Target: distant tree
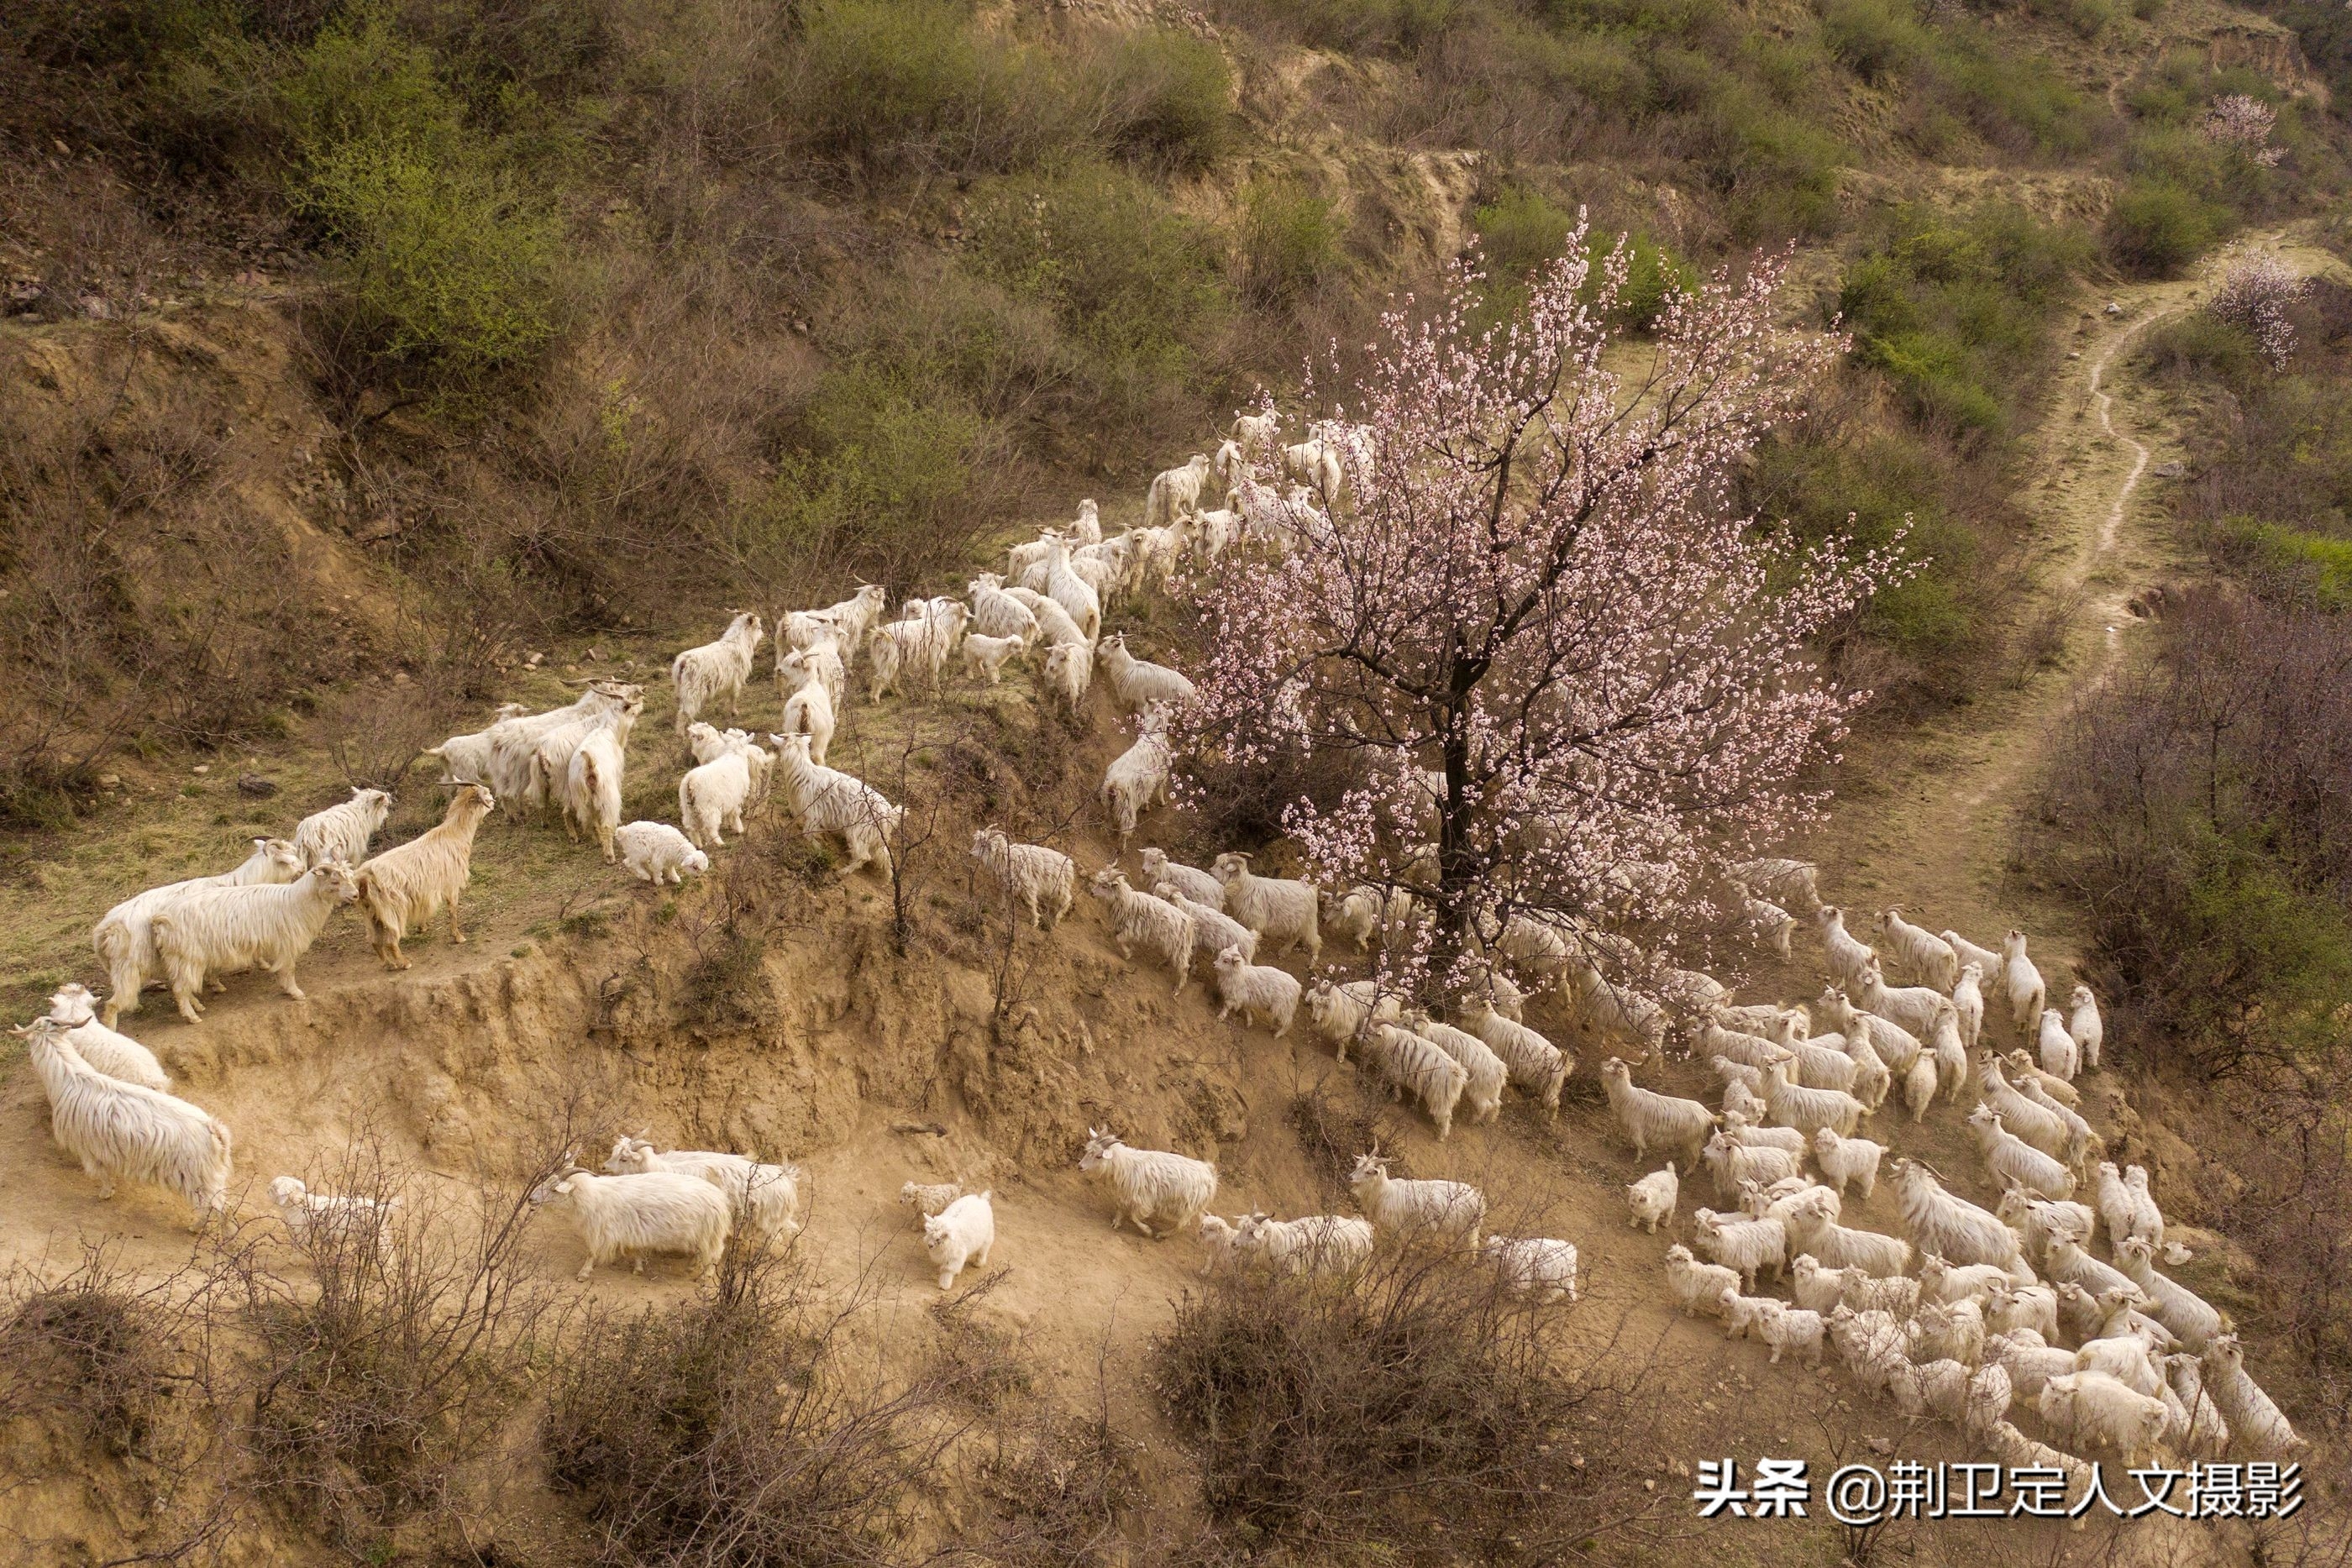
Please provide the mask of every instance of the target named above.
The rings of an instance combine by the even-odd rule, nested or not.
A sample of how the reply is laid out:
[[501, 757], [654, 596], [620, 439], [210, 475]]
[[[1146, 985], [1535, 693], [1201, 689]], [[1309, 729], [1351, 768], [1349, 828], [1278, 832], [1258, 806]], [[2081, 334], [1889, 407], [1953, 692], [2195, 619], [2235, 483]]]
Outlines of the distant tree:
[[2231, 262], [2206, 308], [2212, 317], [2240, 328], [2253, 337], [2263, 358], [2273, 370], [2282, 369], [2292, 356], [2295, 333], [2287, 310], [2302, 296], [2306, 284], [2283, 259], [2272, 254], [2254, 254]]
[[[1355, 783], [1336, 799], [1291, 800], [1283, 821], [1319, 878], [1393, 887], [1433, 874], [1436, 927], [1405, 965], [1462, 954], [1477, 927], [1523, 915], [1570, 933], [1591, 922], [1688, 930], [1712, 915], [1710, 863], [1772, 843], [1818, 806], [1802, 771], [1826, 756], [1866, 693], [1837, 690], [1819, 668], [1817, 644], [1905, 570], [1890, 553], [1856, 554], [1840, 538], [1811, 547], [1733, 508], [1736, 473], [1765, 432], [1801, 416], [1815, 382], [1846, 347], [1843, 336], [1776, 323], [1777, 262], [1671, 296], [1645, 345], [1612, 328], [1629, 247], [1592, 258], [1581, 222], [1513, 319], [1486, 326], [1479, 276], [1457, 268], [1433, 314], [1388, 313], [1355, 390], [1337, 496], [1278, 495], [1266, 470], [1244, 478], [1244, 503], [1274, 548], [1229, 553], [1194, 584], [1206, 637], [1197, 700], [1179, 720], [1186, 747], [1248, 766], [1324, 747], [1356, 753]], [[1434, 873], [1407, 873], [1413, 846], [1434, 841]]]

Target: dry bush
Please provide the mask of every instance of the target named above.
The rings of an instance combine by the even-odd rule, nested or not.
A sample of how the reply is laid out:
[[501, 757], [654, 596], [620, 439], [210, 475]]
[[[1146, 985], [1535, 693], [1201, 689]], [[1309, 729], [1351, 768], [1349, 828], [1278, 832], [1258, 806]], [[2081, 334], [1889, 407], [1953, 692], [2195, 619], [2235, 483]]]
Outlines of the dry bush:
[[967, 1364], [891, 1375], [866, 1354], [852, 1330], [870, 1297], [870, 1277], [840, 1306], [822, 1305], [809, 1260], [795, 1249], [773, 1252], [731, 1244], [714, 1286], [690, 1302], [633, 1313], [594, 1312], [554, 1374], [541, 1435], [553, 1486], [574, 1498], [602, 1535], [597, 1562], [617, 1564], [859, 1565], [890, 1562], [915, 1494], [934, 1478], [941, 1459], [978, 1417], [962, 1398], [980, 1375]]
[[[1327, 1200], [1343, 1210], [1349, 1202], [1348, 1178], [1358, 1156], [1369, 1147], [1388, 1150], [1390, 1174], [1398, 1179], [1411, 1179], [1412, 1173], [1403, 1150], [1409, 1143], [1402, 1134], [1403, 1126], [1384, 1098], [1366, 1086], [1360, 1075], [1327, 1074], [1292, 1095], [1285, 1113]], [[1335, 1092], [1331, 1086], [1336, 1078], [1339, 1086]]]
[[366, 1225], [315, 1227], [304, 1249], [314, 1279], [298, 1284], [256, 1268], [247, 1271], [247, 1320], [256, 1343], [248, 1442], [259, 1486], [311, 1526], [341, 1542], [369, 1542], [391, 1526], [459, 1518], [464, 1505], [453, 1488], [458, 1469], [495, 1446], [502, 1421], [531, 1387], [536, 1365], [562, 1324], [561, 1299], [522, 1251], [531, 1186], [556, 1166], [552, 1157], [526, 1161], [537, 1167], [518, 1185], [468, 1185], [457, 1193], [403, 1172], [363, 1145], [313, 1184], [320, 1190], [397, 1204], [379, 1239]]
[[12, 1281], [5, 1318], [0, 1320], [0, 1418], [45, 1414], [63, 1417], [85, 1441], [118, 1457], [144, 1449], [158, 1401], [167, 1396], [171, 1375], [169, 1301], [141, 1283], [110, 1252], [91, 1251], [72, 1270], [53, 1283], [28, 1278]]
[[348, 785], [397, 790], [425, 749], [448, 736], [461, 708], [432, 687], [411, 681], [359, 684], [321, 706], [328, 755]]
[[1154, 1345], [1151, 1378], [1195, 1455], [1211, 1527], [1235, 1551], [1320, 1562], [1534, 1563], [1590, 1554], [1592, 1544], [1635, 1525], [1646, 1504], [1625, 1459], [1651, 1421], [1651, 1401], [1635, 1371], [1572, 1329], [1577, 1313], [1509, 1291], [1496, 1273], [1456, 1249], [1390, 1247], [1352, 1281], [1275, 1276], [1242, 1270], [1219, 1277], [1181, 1302], [1174, 1325]]
[[1122, 1521], [1133, 1517], [1144, 1500], [1138, 1463], [1141, 1446], [1119, 1435], [1101, 1408], [1083, 1418], [1066, 1417], [1032, 1405], [1009, 1432], [1000, 1429], [979, 1468], [979, 1491], [999, 1517], [995, 1531], [975, 1552], [982, 1561], [1009, 1568], [1117, 1568], [1148, 1559], [1122, 1531]]

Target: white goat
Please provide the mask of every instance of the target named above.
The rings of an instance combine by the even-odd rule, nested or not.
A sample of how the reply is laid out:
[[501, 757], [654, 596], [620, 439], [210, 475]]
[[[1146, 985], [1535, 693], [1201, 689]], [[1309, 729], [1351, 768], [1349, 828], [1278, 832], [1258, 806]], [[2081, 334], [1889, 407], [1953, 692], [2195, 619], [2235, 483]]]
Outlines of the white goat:
[[1990, 1173], [2002, 1185], [2015, 1185], [2041, 1197], [2060, 1201], [2072, 1197], [2076, 1183], [2074, 1176], [2063, 1164], [2006, 1131], [2000, 1113], [1982, 1103], [1966, 1119]]
[[1049, 648], [1043, 674], [1044, 685], [1048, 695], [1074, 715], [1078, 711], [1092, 680], [1092, 651], [1085, 643], [1059, 643]]
[[138, 1011], [141, 992], [150, 978], [163, 975], [163, 960], [154, 942], [153, 916], [182, 894], [205, 887], [289, 884], [302, 875], [309, 862], [289, 840], [255, 839], [252, 855], [227, 873], [178, 882], [150, 889], [113, 906], [92, 928], [92, 946], [108, 974], [109, 992], [101, 1016], [110, 1029], [122, 1013]]
[[2154, 1269], [2155, 1244], [2146, 1238], [2134, 1236], [2118, 1242], [2115, 1249], [2116, 1266], [2149, 1299], [2149, 1314], [2192, 1350], [2200, 1352], [2231, 1327], [2224, 1316], [2194, 1292]]
[[1496, 1011], [1487, 997], [1474, 998], [1464, 1009], [1463, 1023], [1506, 1063], [1509, 1082], [1537, 1098], [1549, 1113], [1556, 1115], [1562, 1089], [1576, 1062], [1538, 1032]]
[[2238, 1445], [2249, 1453], [2264, 1458], [2287, 1458], [2307, 1447], [2283, 1412], [2243, 1368], [2242, 1347], [2237, 1334], [2220, 1335], [2208, 1345], [2200, 1359], [2203, 1388], [2235, 1434]]
[[709, 1182], [724, 1192], [740, 1218], [761, 1241], [798, 1234], [800, 1170], [793, 1166], [763, 1163], [746, 1155], [725, 1152], [697, 1150], [661, 1151], [640, 1136], [618, 1138], [604, 1167], [607, 1173], [628, 1175], [661, 1171], [688, 1176]]
[[1108, 818], [1118, 831], [1120, 851], [1123, 854], [1140, 814], [1157, 803], [1165, 803], [1171, 779], [1171, 759], [1164, 735], [1166, 710], [1156, 706], [1147, 709], [1139, 720], [1137, 738], [1107, 769], [1098, 793]]
[[173, 1087], [170, 1076], [152, 1051], [97, 1020], [94, 996], [79, 984], [68, 984], [51, 995], [48, 1018], [62, 1027], [64, 1038], [89, 1066], [107, 1076], [163, 1092]]
[[1164, 882], [1152, 885], [1148, 891], [1192, 916], [1194, 935], [1192, 959], [1205, 958], [1212, 964], [1227, 948], [1236, 949], [1246, 960], [1255, 961], [1259, 936], [1216, 908], [1186, 896], [1175, 883]]
[[2080, 1448], [2112, 1448], [2132, 1466], [2152, 1463], [2168, 1413], [2161, 1398], [2145, 1395], [2102, 1373], [2087, 1371], [2051, 1377], [2043, 1384], [2035, 1407], [2053, 1433]]
[[1378, 1234], [1396, 1237], [1415, 1234], [1434, 1234], [1457, 1239], [1475, 1249], [1487, 1209], [1485, 1196], [1475, 1186], [1453, 1180], [1393, 1178], [1389, 1174], [1389, 1161], [1375, 1150], [1358, 1157], [1348, 1180], [1352, 1196]]
[[1878, 915], [1878, 925], [1901, 970], [1911, 977], [1948, 993], [1957, 981], [1960, 961], [1955, 950], [1938, 936], [1905, 920], [1899, 908], [1892, 905]]
[[2027, 955], [2026, 934], [2012, 928], [2004, 937], [2003, 962], [2003, 985], [2010, 1006], [2011, 1019], [2021, 1038], [2029, 1037], [2046, 1005], [2046, 990], [2042, 975]]
[[567, 1168], [540, 1185], [530, 1196], [534, 1206], [560, 1207], [571, 1219], [589, 1254], [574, 1277], [584, 1281], [597, 1266], [627, 1255], [635, 1257], [635, 1271], [642, 1272], [646, 1254], [684, 1254], [692, 1260], [694, 1277], [702, 1278], [715, 1271], [733, 1226], [734, 1208], [724, 1190], [699, 1176], [667, 1171], [602, 1176], [567, 1164]]
[[1768, 1269], [1776, 1280], [1783, 1272], [1788, 1254], [1787, 1235], [1783, 1223], [1777, 1218], [1747, 1217], [1700, 1207], [1694, 1213], [1694, 1237], [1696, 1248], [1703, 1255], [1740, 1273], [1743, 1290], [1752, 1292], [1759, 1271]]
[[1671, 1292], [1686, 1316], [1704, 1310], [1721, 1317], [1725, 1312], [1723, 1298], [1727, 1292], [1737, 1293], [1741, 1280], [1738, 1272], [1728, 1267], [1700, 1261], [1687, 1246], [1676, 1244], [1669, 1248], [1664, 1263]]
[[1192, 701], [1196, 694], [1192, 682], [1172, 668], [1136, 658], [1127, 649], [1123, 632], [1103, 639], [1096, 652], [1119, 703], [1131, 712], [1140, 712], [1157, 704], [1179, 705]]
[[1867, 1201], [1873, 1194], [1884, 1145], [1859, 1137], [1841, 1137], [1833, 1129], [1824, 1126], [1813, 1133], [1814, 1156], [1826, 1179], [1843, 1196], [1850, 1184], [1857, 1186], [1862, 1199]]
[[406, 969], [410, 963], [400, 951], [401, 941], [411, 925], [422, 930], [436, 914], [446, 908], [452, 943], [467, 942], [459, 923], [459, 900], [470, 875], [470, 851], [480, 825], [496, 803], [490, 790], [478, 784], [459, 789], [440, 822], [415, 839], [378, 854], [361, 866], [356, 873], [356, 896], [376, 953], [389, 969]]
[[751, 674], [756, 651], [764, 635], [761, 616], [749, 610], [736, 615], [718, 641], [681, 652], [671, 661], [670, 674], [677, 695], [676, 732], [682, 737], [706, 706], [724, 695], [732, 712], [740, 704], [742, 689]]
[[332, 857], [355, 866], [365, 858], [368, 842], [385, 821], [394, 800], [390, 793], [381, 789], [355, 788], [348, 800], [304, 818], [296, 828], [292, 841], [304, 858], [306, 867]]
[[168, 1187], [190, 1204], [198, 1228], [214, 1213], [226, 1214], [226, 1186], [231, 1173], [232, 1138], [228, 1127], [196, 1106], [167, 1093], [103, 1074], [89, 1064], [68, 1041], [66, 1028], [45, 1017], [16, 1032], [27, 1039], [29, 1059], [49, 1101], [51, 1137], [99, 1183], [98, 1197], [110, 1199], [120, 1180], [136, 1181]]
[[1105, 904], [1112, 939], [1123, 957], [1132, 958], [1138, 945], [1175, 975], [1171, 995], [1181, 995], [1189, 972], [1194, 936], [1193, 919], [1181, 909], [1162, 899], [1132, 889], [1117, 867], [1106, 867], [1094, 875], [1089, 891]]
[[1908, 1264], [1911, 1248], [1901, 1239], [1869, 1230], [1844, 1227], [1837, 1219], [1835, 1193], [1817, 1188], [1785, 1211], [1784, 1221], [1791, 1249], [1810, 1253], [1825, 1266], [1843, 1269], [1857, 1268], [1872, 1277], [1888, 1279], [1902, 1274]]
[[1633, 1145], [1637, 1157], [1643, 1157], [1652, 1145], [1677, 1151], [1686, 1159], [1696, 1155], [1708, 1137], [1716, 1118], [1702, 1103], [1656, 1093], [1632, 1083], [1630, 1064], [1613, 1055], [1599, 1066], [1613, 1116]]
[[1127, 1145], [1116, 1135], [1089, 1127], [1088, 1141], [1078, 1165], [1081, 1173], [1098, 1176], [1110, 1186], [1114, 1198], [1113, 1230], [1129, 1219], [1146, 1236], [1160, 1240], [1197, 1220], [1213, 1201], [1219, 1178], [1213, 1165], [1165, 1151], [1137, 1150]]
[[1898, 1157], [1890, 1167], [1906, 1230], [1919, 1249], [1958, 1263], [1985, 1263], [2009, 1268], [2020, 1264], [2020, 1239], [1992, 1213], [1947, 1192], [1924, 1164]]
[[[787, 696], [782, 708], [780, 733], [806, 735], [809, 738], [811, 760], [823, 767], [829, 754], [830, 743], [838, 727], [837, 711], [838, 696], [827, 682], [812, 673]], [[804, 658], [803, 654], [795, 653], [787, 657]]]
[[1981, 964], [1972, 960], [1963, 966], [1948, 999], [1957, 1014], [1962, 1044], [1969, 1051], [1975, 1050], [1981, 1035], [1984, 1010], [1983, 982], [1984, 972]]
[[1289, 1272], [1343, 1273], [1361, 1266], [1370, 1258], [1375, 1239], [1374, 1226], [1367, 1219], [1332, 1215], [1316, 1215], [1287, 1221], [1276, 1220], [1259, 1212], [1244, 1218], [1235, 1240], [1241, 1251]]
[[996, 1236], [991, 1190], [957, 1197], [939, 1215], [925, 1218], [923, 1228], [926, 1254], [938, 1271], [939, 1289], [950, 1290], [966, 1265], [985, 1270]]
[[1145, 527], [1163, 527], [1172, 523], [1181, 512], [1197, 509], [1202, 491], [1213, 475], [1213, 464], [1211, 455], [1195, 453], [1183, 465], [1160, 472], [1152, 479], [1147, 492], [1144, 518]]
[[1260, 877], [1250, 870], [1250, 854], [1230, 852], [1217, 856], [1212, 872], [1222, 885], [1225, 911], [1255, 932], [1276, 953], [1305, 946], [1310, 966], [1319, 959], [1321, 942], [1318, 921], [1319, 899], [1314, 884], [1299, 880]]
[[1651, 1173], [1625, 1187], [1629, 1209], [1629, 1224], [1641, 1225], [1647, 1233], [1654, 1234], [1660, 1223], [1672, 1221], [1679, 1197], [1679, 1183], [1675, 1162], [1670, 1161], [1664, 1169]]
[[1373, 998], [1371, 981], [1339, 985], [1319, 977], [1307, 987], [1305, 996], [1310, 1024], [1317, 1035], [1335, 1046], [1339, 1061], [1345, 1062], [1349, 1044], [1356, 1040], [1370, 1022], [1395, 1023], [1402, 1018], [1402, 1000], [1393, 995]]
[[1453, 1115], [1468, 1086], [1469, 1071], [1439, 1047], [1420, 1035], [1393, 1025], [1375, 1023], [1369, 1027], [1361, 1051], [1361, 1059], [1389, 1084], [1392, 1101], [1409, 1095], [1420, 1103], [1432, 1120], [1441, 1142], [1449, 1137]]
[[1076, 866], [1070, 856], [1046, 846], [1013, 842], [1003, 830], [992, 826], [975, 831], [971, 853], [1025, 910], [1037, 930], [1051, 930], [1068, 911], [1074, 899]]
[[1224, 906], [1224, 884], [1213, 873], [1172, 860], [1157, 847], [1147, 847], [1139, 853], [1144, 884], [1173, 883], [1191, 900], [1222, 910]]
[[1823, 1127], [1832, 1128], [1842, 1136], [1851, 1136], [1867, 1108], [1855, 1097], [1840, 1090], [1803, 1088], [1790, 1083], [1786, 1061], [1776, 1061], [1765, 1070], [1763, 1094], [1775, 1122], [1811, 1135]]
[[1481, 1253], [1488, 1263], [1496, 1268], [1510, 1289], [1525, 1293], [1539, 1293], [1543, 1301], [1565, 1300], [1573, 1303], [1578, 1298], [1579, 1253], [1573, 1243], [1562, 1239], [1544, 1238], [1510, 1238], [1490, 1235], [1481, 1241]]
[[1273, 1024], [1275, 1039], [1288, 1034], [1301, 997], [1301, 984], [1296, 977], [1277, 967], [1253, 965], [1240, 946], [1229, 946], [1217, 954], [1213, 962], [1214, 986], [1220, 1003], [1218, 1016], [1221, 1020], [1238, 1009], [1249, 1021], [1262, 1019]]
[[199, 998], [208, 977], [259, 967], [275, 972], [281, 993], [295, 1000], [305, 998], [294, 976], [297, 960], [310, 946], [334, 911], [360, 897], [360, 887], [351, 868], [330, 860], [287, 884], [202, 887], [187, 890], [151, 917], [153, 938], [183, 1018], [197, 1023], [205, 1009]]
[[2070, 998], [2071, 1015], [2067, 1028], [2076, 1048], [2082, 1071], [2098, 1071], [2105, 1024], [2095, 998], [2088, 986], [2076, 985]]
[[1834, 905], [1822, 905], [1811, 915], [1824, 947], [1831, 974], [1843, 984], [1858, 985], [1876, 957], [1874, 949], [1847, 932], [1843, 910]]
[[890, 839], [897, 833], [903, 812], [881, 793], [852, 776], [813, 762], [808, 736], [770, 735], [776, 747], [776, 765], [787, 805], [807, 833], [834, 835], [841, 838], [849, 857], [840, 874], [845, 879], [870, 863], [887, 879], [892, 873]]
[[2054, 1009], [2044, 1008], [2039, 1018], [2038, 1047], [2041, 1069], [2046, 1073], [2069, 1082], [2080, 1071], [2079, 1053], [2063, 1015]]
[[388, 1242], [391, 1212], [401, 1202], [397, 1197], [383, 1199], [313, 1192], [298, 1177], [282, 1174], [269, 1183], [270, 1198], [294, 1243], [308, 1249], [315, 1239], [370, 1249], [380, 1249]]
[[688, 873], [699, 873], [709, 871], [709, 858], [677, 829], [667, 824], [650, 821], [626, 823], [615, 831], [614, 839], [622, 865], [638, 879], [656, 883], [681, 884]]

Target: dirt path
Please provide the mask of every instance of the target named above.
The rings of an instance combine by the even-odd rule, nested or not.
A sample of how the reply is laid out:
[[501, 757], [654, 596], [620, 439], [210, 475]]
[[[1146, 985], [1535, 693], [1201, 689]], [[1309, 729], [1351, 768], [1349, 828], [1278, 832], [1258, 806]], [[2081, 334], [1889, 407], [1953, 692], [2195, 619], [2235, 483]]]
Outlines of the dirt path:
[[2188, 278], [2128, 287], [2108, 296], [2121, 312], [2088, 314], [2079, 324], [2064, 384], [2052, 400], [2026, 471], [2032, 486], [2021, 501], [2041, 521], [2021, 566], [2033, 586], [2020, 606], [2011, 632], [2014, 648], [2049, 650], [2022, 677], [1963, 709], [1853, 751], [1832, 821], [1811, 841], [1831, 895], [1858, 907], [1898, 899], [1913, 916], [1989, 943], [2011, 924], [2028, 924], [2045, 972], [2074, 958], [2077, 938], [2068, 911], [2038, 896], [2032, 876], [2011, 863], [2011, 827], [2066, 716], [2118, 668], [2134, 643], [2130, 599], [2186, 564], [2152, 505], [2147, 477], [2177, 439], [2142, 402], [2128, 357], [2148, 329], [2193, 308], [2230, 260], [2250, 248], [2273, 247], [2307, 276], [2342, 268], [2334, 257], [2282, 231], [2247, 236]]

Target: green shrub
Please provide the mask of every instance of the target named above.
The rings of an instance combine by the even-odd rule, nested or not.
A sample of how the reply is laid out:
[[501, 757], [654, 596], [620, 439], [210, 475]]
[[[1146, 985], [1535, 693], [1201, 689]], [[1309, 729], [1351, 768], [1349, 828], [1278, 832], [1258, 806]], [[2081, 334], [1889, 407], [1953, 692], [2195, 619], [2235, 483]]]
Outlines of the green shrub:
[[2231, 543], [2268, 571], [2301, 582], [2319, 607], [2336, 613], [2352, 607], [2352, 540], [2250, 519], [2233, 519], [2224, 528]]
[[[1672, 294], [1686, 291], [1697, 282], [1691, 268], [1669, 249], [1643, 235], [1624, 235], [1626, 275], [1616, 298], [1615, 319], [1635, 330], [1645, 331], [1654, 326]], [[1597, 292], [1603, 269], [1620, 242], [1613, 236], [1591, 241], [1591, 278], [1586, 293]]]
[[2181, 313], [2155, 326], [2146, 333], [2140, 357], [2152, 374], [2175, 378], [2202, 374], [2231, 382], [2242, 380], [2257, 367], [2257, 348], [2251, 335], [2240, 326], [2221, 320], [2204, 310]]
[[1338, 270], [1342, 227], [1330, 204], [1294, 185], [1270, 181], [1255, 182], [1244, 193], [1238, 246], [1244, 292], [1253, 302], [1265, 306], [1293, 305], [1322, 286]]
[[346, 319], [366, 352], [381, 361], [423, 370], [437, 379], [465, 383], [530, 362], [546, 348], [557, 330], [554, 277], [562, 238], [561, 226], [541, 204], [525, 196], [507, 171], [455, 159], [442, 160], [415, 146], [369, 140], [315, 155], [299, 188], [301, 205], [341, 253], [340, 269], [347, 293]]
[[2035, 15], [2058, 22], [2085, 41], [2096, 38], [2114, 21], [2115, 10], [2109, 0], [2034, 0], [2030, 8]]
[[1124, 36], [1113, 47], [1105, 65], [1106, 122], [1104, 134], [1114, 152], [1162, 169], [1192, 174], [1211, 167], [1232, 143], [1234, 122], [1230, 105], [1234, 79], [1224, 59], [1214, 45], [1184, 33], [1147, 28]]
[[1933, 69], [1937, 99], [1949, 101], [1978, 134], [1999, 148], [2052, 157], [2076, 157], [2093, 148], [2102, 130], [2100, 106], [2064, 80], [2046, 60], [2003, 45], [1999, 38], [1972, 24], [1955, 22], [1934, 34], [1938, 47]]
[[981, 271], [1021, 296], [1046, 304], [1068, 332], [1104, 361], [1107, 374], [1178, 377], [1186, 373], [1201, 343], [1221, 324], [1226, 307], [1222, 280], [1225, 256], [1214, 230], [1178, 214], [1152, 186], [1116, 168], [1087, 164], [1054, 177], [1004, 180], [975, 195], [971, 253]]
[[1575, 227], [1575, 217], [1538, 192], [1520, 185], [1507, 189], [1492, 202], [1476, 207], [1472, 216], [1487, 267], [1497, 277], [1523, 278], [1559, 256]]
[[2131, 181], [2118, 193], [2108, 216], [2105, 239], [2108, 254], [2117, 266], [2142, 277], [2167, 277], [2176, 275], [2220, 239], [2228, 226], [2229, 214], [2172, 180], [2143, 178]]
[[880, 174], [937, 169], [976, 172], [1018, 168], [1056, 140], [1067, 91], [1033, 52], [987, 37], [976, 31], [965, 8], [944, 0], [818, 0], [802, 12], [784, 113], [796, 122], [802, 145], [817, 157]]
[[1929, 51], [1928, 40], [1905, 0], [1830, 0], [1822, 11], [1822, 36], [1832, 56], [1867, 82], [1875, 84], [1910, 69]]

